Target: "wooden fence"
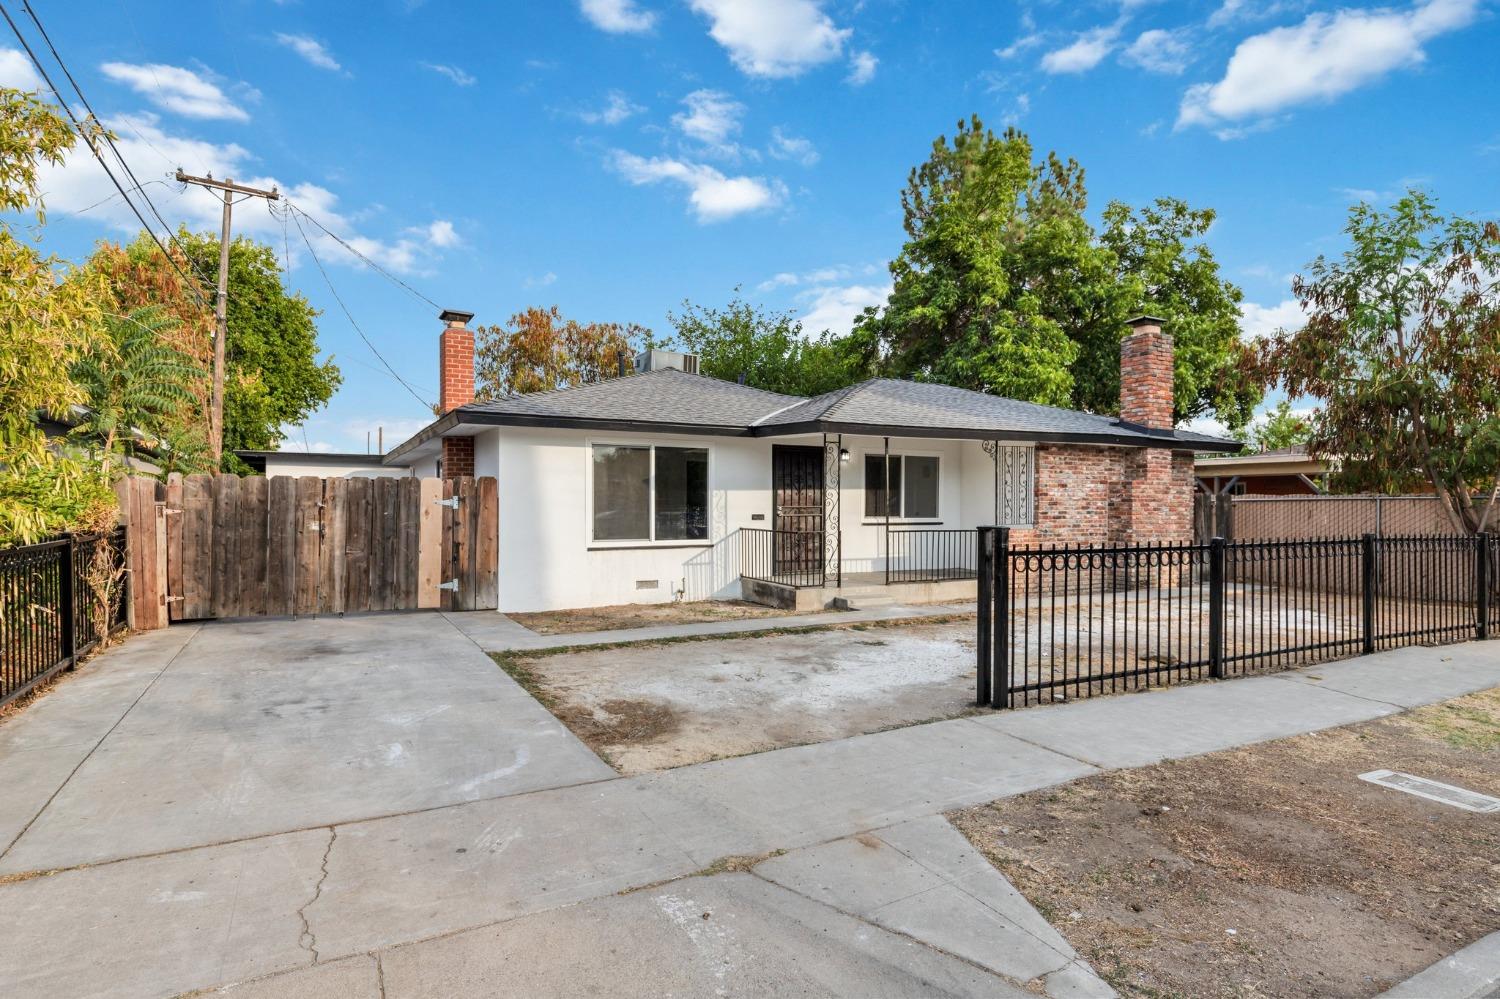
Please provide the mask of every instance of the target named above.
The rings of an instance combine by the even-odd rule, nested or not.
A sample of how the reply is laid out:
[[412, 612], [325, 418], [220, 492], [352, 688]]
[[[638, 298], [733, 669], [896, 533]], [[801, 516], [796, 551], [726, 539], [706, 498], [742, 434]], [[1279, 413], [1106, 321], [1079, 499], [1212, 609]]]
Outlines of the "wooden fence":
[[129, 479], [122, 489], [122, 508], [129, 523], [151, 523], [132, 549], [136, 627], [145, 630], [174, 621], [263, 616], [290, 616], [412, 609], [495, 609], [498, 603], [498, 497], [495, 479], [240, 477], [229, 475], [171, 476], [165, 485], [147, 479]]

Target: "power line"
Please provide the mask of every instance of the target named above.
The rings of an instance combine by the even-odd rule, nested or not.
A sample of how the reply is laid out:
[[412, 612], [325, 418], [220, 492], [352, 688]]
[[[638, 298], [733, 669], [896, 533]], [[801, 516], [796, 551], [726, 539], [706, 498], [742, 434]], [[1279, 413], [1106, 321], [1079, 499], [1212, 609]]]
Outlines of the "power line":
[[171, 266], [190, 287], [201, 304], [207, 304], [201, 291], [181, 268], [135, 204], [129, 197], [124, 187], [100, 154], [89, 134], [51, 80], [50, 76], [4, 5], [0, 2], [0, 12], [45, 84], [52, 93], [80, 136], [87, 144], [126, 204], [162, 252]]
[[[109, 132], [102, 128], [102, 122], [51, 40], [45, 28], [28, 0], [22, 0], [22, 6], [40, 34], [48, 49], [90, 117], [100, 128], [98, 132], [152, 213], [198, 278], [206, 284], [207, 278], [177, 239], [172, 227], [160, 213], [118, 148]], [[54, 94], [62, 101], [61, 95], [54, 90]]]
[[441, 311], [443, 307], [391, 273], [330, 230], [300, 207], [287, 199], [288, 206], [360, 260], [419, 300]]
[[388, 362], [361, 328], [338, 293], [320, 259], [317, 255], [297, 215], [304, 214], [299, 210], [291, 217], [298, 230], [310, 254], [335, 300], [356, 332], [389, 373], [395, 379], [423, 406], [431, 410], [432, 404], [421, 397], [416, 391]]

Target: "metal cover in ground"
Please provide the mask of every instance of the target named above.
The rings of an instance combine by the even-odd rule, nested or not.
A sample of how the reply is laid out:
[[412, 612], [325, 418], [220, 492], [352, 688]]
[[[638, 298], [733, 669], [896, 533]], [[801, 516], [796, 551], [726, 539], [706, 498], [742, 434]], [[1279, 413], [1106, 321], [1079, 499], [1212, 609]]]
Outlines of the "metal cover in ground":
[[1473, 812], [1487, 813], [1500, 811], [1500, 799], [1465, 789], [1405, 773], [1381, 769], [1359, 775], [1361, 780]]

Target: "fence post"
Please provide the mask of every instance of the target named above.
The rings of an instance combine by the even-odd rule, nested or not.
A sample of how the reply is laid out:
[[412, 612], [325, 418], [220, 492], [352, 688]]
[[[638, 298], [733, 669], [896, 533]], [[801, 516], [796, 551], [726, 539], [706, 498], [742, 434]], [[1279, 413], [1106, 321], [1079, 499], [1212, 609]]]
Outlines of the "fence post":
[[994, 598], [993, 622], [995, 637], [992, 656], [994, 670], [991, 682], [991, 708], [1007, 708], [1011, 706], [1011, 688], [1009, 634], [1009, 527], [996, 528], [993, 556], [991, 562], [991, 587]]
[[1477, 535], [1477, 553], [1476, 572], [1478, 617], [1476, 632], [1476, 637], [1481, 640], [1489, 639], [1490, 595], [1490, 555], [1491, 535], [1487, 532], [1482, 532]]
[[1225, 594], [1224, 579], [1225, 573], [1226, 539], [1220, 535], [1211, 539], [1209, 549], [1210, 562], [1209, 569], [1209, 637], [1210, 651], [1209, 676], [1213, 679], [1221, 679], [1223, 675], [1223, 656], [1224, 642], [1223, 633]]
[[1362, 537], [1362, 556], [1361, 560], [1362, 598], [1363, 654], [1373, 654], [1375, 650], [1375, 594], [1377, 577], [1376, 568], [1376, 534], [1366, 532]]
[[995, 528], [980, 526], [977, 530], [977, 630], [976, 653], [977, 662], [976, 685], [976, 704], [981, 707], [988, 706], [991, 699], [991, 675], [993, 576], [994, 539]]
[[62, 563], [59, 574], [59, 606], [60, 660], [67, 660], [69, 670], [76, 663], [76, 618], [75, 605], [76, 594], [75, 535], [68, 533], [62, 552]]

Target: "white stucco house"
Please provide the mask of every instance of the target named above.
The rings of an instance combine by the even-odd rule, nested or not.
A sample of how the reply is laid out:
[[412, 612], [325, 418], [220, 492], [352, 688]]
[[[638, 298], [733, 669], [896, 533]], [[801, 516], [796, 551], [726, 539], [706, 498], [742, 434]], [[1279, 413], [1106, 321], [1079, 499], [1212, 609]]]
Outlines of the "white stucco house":
[[972, 590], [977, 525], [1010, 525], [1014, 543], [1116, 543], [1187, 539], [1191, 530], [1194, 452], [1238, 450], [1238, 443], [1174, 429], [1171, 415], [1172, 341], [1156, 319], [1139, 319], [1121, 344], [1125, 376], [1120, 417], [1048, 407], [936, 384], [876, 378], [817, 398], [791, 397], [701, 375], [692, 356], [655, 351], [637, 357], [633, 372], [592, 384], [489, 401], [474, 402], [472, 314], [447, 311], [440, 340], [442, 416], [375, 462], [396, 474], [495, 476], [499, 495], [499, 608], [506, 612], [739, 596], [790, 606], [819, 606], [835, 596], [891, 585], [907, 587], [903, 600], [957, 596], [947, 584]]

